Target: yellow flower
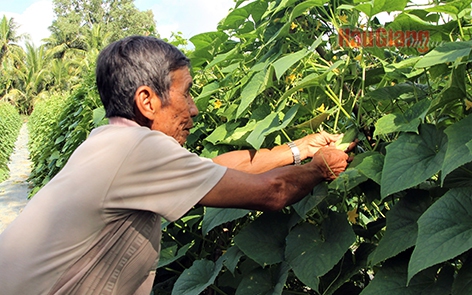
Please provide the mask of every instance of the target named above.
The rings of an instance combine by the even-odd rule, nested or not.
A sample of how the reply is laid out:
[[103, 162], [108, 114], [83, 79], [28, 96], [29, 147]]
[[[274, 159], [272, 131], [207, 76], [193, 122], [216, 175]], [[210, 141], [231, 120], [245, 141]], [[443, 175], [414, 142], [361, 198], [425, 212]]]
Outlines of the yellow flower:
[[322, 113], [326, 112], [325, 111], [325, 107], [324, 102], [321, 106], [316, 109], [318, 111]]
[[292, 22], [290, 27], [292, 31], [293, 30], [296, 29], [298, 26], [296, 23]]
[[348, 211], [347, 216], [348, 214], [348, 219], [352, 224], [356, 224], [357, 222], [357, 218], [359, 215], [357, 212], [357, 208], [352, 209], [354, 210]]
[[470, 101], [467, 99], [465, 99], [466, 110], [468, 111], [468, 110], [472, 108], [472, 101]]
[[345, 24], [349, 23], [348, 18], [348, 16], [346, 15], [341, 15], [337, 17], [339, 18], [339, 20], [344, 24]]
[[358, 54], [360, 55], [357, 55], [354, 59], [358, 61], [361, 61], [362, 59], [362, 54]]
[[292, 75], [287, 76], [286, 81], [288, 83], [294, 83], [292, 82], [296, 79], [296, 75], [294, 74], [290, 74]]
[[214, 109], [218, 109], [222, 106], [222, 102], [218, 99], [214, 102]]

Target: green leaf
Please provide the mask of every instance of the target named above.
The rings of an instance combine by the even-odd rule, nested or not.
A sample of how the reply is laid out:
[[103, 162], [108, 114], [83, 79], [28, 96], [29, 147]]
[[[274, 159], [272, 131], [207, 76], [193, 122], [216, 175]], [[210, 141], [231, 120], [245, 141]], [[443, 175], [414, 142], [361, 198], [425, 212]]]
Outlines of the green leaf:
[[365, 13], [367, 16], [371, 17], [381, 12], [403, 11], [405, 7], [408, 2], [408, 0], [398, 0], [394, 1], [384, 0], [375, 0], [370, 2], [356, 5], [354, 8]]
[[250, 10], [254, 4], [252, 3], [243, 7], [237, 8], [232, 11], [223, 19], [218, 28], [220, 30], [238, 29], [248, 18], [250, 14]]
[[[380, 101], [386, 101], [390, 102], [395, 100], [399, 98], [406, 97], [404, 96], [410, 97], [414, 95], [416, 90], [417, 90], [415, 86], [411, 84], [407, 83], [400, 83], [402, 84], [397, 84], [393, 86], [383, 87], [375, 90], [366, 94], [366, 96], [375, 100]], [[384, 104], [383, 102], [380, 103]]]
[[274, 14], [282, 10], [287, 8], [288, 6], [293, 4], [293, 3], [297, 1], [295, 0], [281, 0], [280, 2], [274, 11]]
[[216, 128], [210, 135], [205, 138], [205, 140], [215, 145], [218, 144], [223, 141], [232, 134], [233, 134], [234, 130], [239, 126], [239, 122], [228, 122], [226, 123], [221, 125]]
[[194, 45], [197, 51], [205, 48], [218, 46], [221, 43], [228, 39], [228, 37], [224, 32], [218, 31], [216, 32], [207, 32], [196, 35], [190, 38], [190, 40]]
[[212, 67], [223, 61], [228, 60], [239, 51], [238, 47], [234, 47], [233, 49], [223, 54], [216, 55], [215, 58], [205, 67], [208, 68]]
[[240, 231], [234, 238], [235, 243], [248, 257], [252, 259], [260, 265], [264, 266], [278, 263], [283, 261], [284, 257], [285, 239], [288, 233], [288, 226], [290, 215], [285, 214], [278, 212], [266, 212], [261, 216]]
[[443, 186], [448, 188], [461, 187], [472, 187], [472, 162], [471, 162], [456, 169], [447, 175], [445, 179], [444, 178], [444, 182]]
[[380, 118], [375, 125], [375, 129], [374, 136], [396, 132], [402, 131], [405, 132], [417, 132], [419, 124], [423, 121], [428, 111], [431, 104], [431, 100], [424, 99], [415, 104], [410, 108], [403, 113], [389, 114], [385, 116]]
[[289, 68], [294, 64], [311, 52], [307, 49], [305, 48], [293, 53], [291, 53], [279, 59], [275, 62], [274, 61], [273, 65], [277, 79], [279, 80], [286, 71]]
[[345, 64], [345, 61], [341, 60], [337, 61], [326, 70], [323, 74], [313, 73], [309, 75], [304, 78], [295, 86], [284, 93], [278, 101], [282, 101], [297, 92], [301, 89], [314, 86], [323, 86], [324, 88], [324, 79], [336, 69], [341, 66]]
[[261, 294], [281, 295], [283, 291], [284, 286], [287, 279], [290, 268], [287, 263], [282, 263], [276, 267], [270, 268], [257, 268], [244, 276], [236, 291], [236, 295], [256, 295]]
[[224, 258], [224, 264], [227, 268], [233, 275], [234, 277], [235, 273], [234, 273], [240, 258], [245, 255], [244, 254], [237, 246], [232, 246], [223, 254]]
[[453, 104], [453, 105], [460, 101], [462, 102], [463, 99], [468, 96], [466, 88], [466, 83], [465, 81], [467, 74], [466, 64], [462, 64], [452, 69], [447, 85], [447, 86], [443, 88], [440, 94], [433, 100], [430, 112], [440, 109], [443, 113], [448, 111], [448, 105]]
[[432, 202], [428, 192], [420, 190], [409, 190], [407, 195], [400, 200], [386, 215], [386, 231], [378, 246], [371, 257], [371, 262], [373, 265], [395, 256], [404, 251], [414, 246], [416, 242], [418, 229], [417, 220], [426, 210], [430, 206]]
[[172, 295], [179, 295], [183, 294], [190, 295], [198, 295], [210, 285], [212, 284], [220, 271], [222, 270], [223, 261], [220, 257], [216, 263], [205, 259], [195, 261], [190, 268], [185, 270], [179, 277], [175, 283], [174, 287], [172, 291]]
[[219, 91], [220, 87], [218, 82], [217, 81], [213, 81], [213, 82], [206, 84], [202, 89], [201, 93], [195, 98], [195, 102], [197, 103], [198, 101], [202, 99], [210, 96], [215, 93]]
[[449, 267], [445, 267], [439, 271], [439, 267], [432, 267], [422, 272], [410, 282], [409, 286], [407, 288], [407, 258], [404, 254], [403, 256], [392, 259], [386, 262], [375, 275], [374, 279], [359, 295], [377, 295], [381, 294], [396, 295], [439, 295], [450, 294], [453, 278], [453, 269]]
[[326, 2], [327, 4], [328, 0], [306, 0], [295, 6], [290, 15], [290, 22], [291, 22], [296, 18], [303, 14], [304, 12], [313, 7], [318, 6], [323, 6]]
[[311, 193], [298, 202], [291, 205], [300, 217], [305, 218], [308, 212], [310, 211], [322, 202], [328, 195], [328, 188], [327, 183], [323, 182], [314, 187]]
[[377, 152], [366, 152], [361, 154], [356, 155], [350, 165], [350, 167], [356, 168], [357, 170], [368, 178], [374, 180], [377, 184], [381, 184], [381, 178], [384, 161], [385, 156]]
[[279, 117], [278, 113], [274, 112], [270, 114], [263, 120], [257, 122], [255, 127], [246, 140], [253, 148], [258, 149], [262, 146], [266, 136], [270, 133], [271, 130], [275, 130], [279, 125]]
[[397, 140], [387, 146], [387, 151], [382, 172], [381, 187], [381, 195], [383, 199], [389, 195], [417, 185], [431, 177], [439, 171], [443, 163], [445, 154], [447, 141], [446, 136], [443, 131], [437, 130], [435, 126], [431, 125], [420, 125], [419, 134], [405, 133], [401, 134]]
[[242, 209], [222, 208], [216, 208], [206, 207], [205, 210], [205, 214], [203, 218], [202, 225], [202, 231], [205, 236], [210, 230], [211, 230], [215, 227], [227, 222], [228, 222], [244, 217], [251, 211]]
[[337, 149], [344, 151], [348, 148], [353, 141], [357, 138], [358, 132], [357, 128], [350, 128], [343, 134], [342, 138], [337, 141], [336, 142], [335, 144]]
[[348, 168], [343, 172], [333, 181], [329, 184], [329, 188], [344, 192], [347, 192], [351, 190], [358, 185], [366, 181], [367, 177], [362, 174], [358, 169], [354, 168]]
[[255, 149], [259, 149], [262, 145], [266, 137], [272, 133], [281, 130], [285, 128], [292, 122], [296, 115], [299, 109], [299, 105], [295, 105], [285, 114], [281, 124], [279, 121], [279, 115], [283, 114], [272, 113], [265, 118], [261, 121], [259, 121], [253, 131], [249, 135], [246, 140], [248, 143], [252, 145]]
[[324, 112], [307, 121], [293, 127], [293, 129], [300, 129], [309, 128], [313, 131], [316, 131], [321, 124], [331, 115], [331, 112]]
[[329, 217], [323, 222], [322, 229], [323, 237], [320, 233], [320, 231], [316, 226], [309, 223], [303, 223], [293, 228], [287, 238], [287, 244], [285, 252], [286, 259], [292, 268], [296, 276], [305, 284], [311, 288], [318, 290], [319, 278], [325, 274], [337, 264], [344, 254], [356, 239], [356, 237], [346, 218], [345, 214], [335, 213], [330, 213]]
[[416, 63], [415, 68], [424, 68], [443, 63], [454, 62], [459, 59], [470, 54], [470, 52], [472, 49], [472, 41], [466, 41], [464, 42], [451, 42], [437, 47], [430, 52], [426, 54], [423, 58]]
[[472, 248], [472, 200], [470, 196], [472, 195], [472, 188], [457, 188], [450, 190], [430, 207], [418, 220], [418, 237], [415, 249], [410, 260], [408, 271], [408, 282], [419, 272], [431, 266], [451, 259], [467, 251]]
[[98, 108], [97, 108], [93, 110], [93, 122], [94, 126], [99, 126], [105, 118], [105, 110], [103, 106]]
[[238, 108], [236, 116], [238, 118], [249, 106], [253, 102], [257, 95], [259, 95], [262, 91], [266, 89], [267, 83], [267, 76], [270, 71], [265, 70], [261, 70], [254, 75], [246, 85], [243, 89], [241, 93], [241, 103]]
[[444, 4], [440, 5], [435, 5], [431, 7], [425, 9], [425, 11], [430, 12], [446, 13], [453, 17], [454, 21], [455, 20], [462, 14], [466, 13], [470, 13], [470, 7], [471, 1], [469, 0], [461, 0], [457, 1], [452, 1], [449, 3]]
[[442, 168], [442, 181], [444, 182], [445, 177], [452, 171], [457, 168], [467, 163], [472, 162], [472, 154], [466, 144], [472, 144], [472, 132], [470, 132], [472, 125], [472, 115], [470, 115], [458, 122], [446, 128], [444, 132], [447, 134], [448, 141], [447, 146], [444, 162]]
[[194, 245], [194, 241], [183, 246], [179, 249], [177, 251], [177, 245], [175, 244], [171, 245], [173, 246], [166, 247], [161, 249], [158, 267], [160, 268], [165, 266], [179, 259], [185, 255], [190, 247]]

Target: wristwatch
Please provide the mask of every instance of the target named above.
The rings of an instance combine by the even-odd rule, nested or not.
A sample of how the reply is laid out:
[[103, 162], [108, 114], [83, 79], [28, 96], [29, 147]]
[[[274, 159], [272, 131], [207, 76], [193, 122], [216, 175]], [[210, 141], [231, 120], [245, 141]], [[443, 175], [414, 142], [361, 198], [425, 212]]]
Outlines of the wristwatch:
[[292, 142], [288, 142], [287, 144], [290, 148], [292, 152], [294, 163], [296, 165], [301, 165], [300, 151], [296, 144], [295, 143], [291, 141]]

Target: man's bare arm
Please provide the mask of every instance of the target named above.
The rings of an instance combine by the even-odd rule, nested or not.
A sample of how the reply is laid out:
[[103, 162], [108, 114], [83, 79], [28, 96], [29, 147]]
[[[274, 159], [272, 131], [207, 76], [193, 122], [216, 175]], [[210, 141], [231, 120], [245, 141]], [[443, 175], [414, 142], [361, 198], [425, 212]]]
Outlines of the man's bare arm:
[[[268, 171], [277, 167], [288, 165], [293, 163], [293, 155], [291, 150], [288, 145], [284, 144], [270, 149], [261, 149], [257, 151], [253, 150], [242, 150], [229, 152], [218, 156], [213, 159], [214, 162], [223, 166], [248, 173], [260, 173]], [[336, 141], [340, 138], [340, 135], [334, 135], [323, 132], [311, 134], [294, 141], [300, 152], [301, 161], [313, 156], [320, 148], [325, 147], [333, 146]]]
[[220, 181], [199, 203], [206, 206], [229, 208], [241, 208], [259, 210], [279, 210], [288, 205], [295, 203], [308, 194], [314, 186], [325, 180], [332, 180], [347, 167], [348, 154], [333, 148], [323, 148], [318, 151], [310, 162], [304, 165], [298, 166], [288, 166], [276, 168], [260, 174], [251, 174], [233, 169], [228, 169], [226, 173]]

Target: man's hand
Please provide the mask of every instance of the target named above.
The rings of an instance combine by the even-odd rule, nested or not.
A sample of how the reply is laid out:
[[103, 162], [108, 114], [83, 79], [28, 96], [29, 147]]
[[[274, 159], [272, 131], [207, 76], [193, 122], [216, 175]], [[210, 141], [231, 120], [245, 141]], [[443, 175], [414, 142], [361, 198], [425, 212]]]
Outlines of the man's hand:
[[[336, 147], [336, 141], [343, 139], [343, 134], [332, 134], [322, 131], [321, 132], [308, 135], [295, 141], [301, 152], [301, 156], [302, 160], [313, 157], [313, 155], [317, 153], [321, 148], [332, 147]], [[356, 138], [352, 143], [350, 143], [344, 152], [348, 153], [348, 152], [352, 151], [358, 142]]]
[[320, 148], [327, 147], [334, 147], [337, 140], [343, 137], [339, 134], [330, 134], [322, 130], [321, 132], [308, 135], [295, 141], [295, 142], [300, 149], [302, 153], [302, 159], [308, 158], [313, 156]]
[[313, 158], [310, 164], [316, 165], [324, 179], [328, 181], [331, 181], [338, 177], [341, 172], [345, 171], [346, 168], [349, 162], [349, 156], [344, 152], [339, 150], [334, 147], [325, 147], [319, 149], [313, 156]]

